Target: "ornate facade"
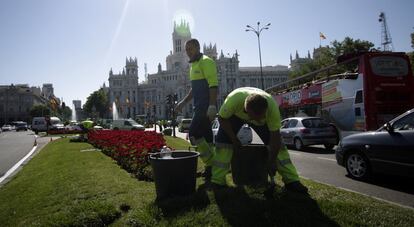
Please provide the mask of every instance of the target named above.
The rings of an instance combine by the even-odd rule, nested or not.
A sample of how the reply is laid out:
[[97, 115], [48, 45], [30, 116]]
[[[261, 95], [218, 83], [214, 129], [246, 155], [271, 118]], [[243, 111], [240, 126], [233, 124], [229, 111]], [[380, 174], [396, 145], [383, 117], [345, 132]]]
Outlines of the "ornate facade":
[[[185, 51], [185, 42], [192, 38], [188, 23], [182, 22], [179, 24], [175, 24], [172, 35], [173, 49], [166, 58], [166, 68], [164, 71], [159, 63], [158, 70], [155, 74], [148, 74], [147, 80], [142, 83], [138, 83], [138, 70], [137, 59], [127, 58], [125, 68], [117, 74], [113, 74], [112, 68], [109, 73], [109, 89], [108, 93], [110, 102], [115, 102], [118, 109], [119, 116], [125, 118], [134, 118], [138, 115], [152, 116], [155, 109], [155, 115], [157, 119], [162, 119], [167, 118], [167, 113], [166, 96], [170, 94], [177, 94], [178, 100], [181, 100], [188, 92], [191, 85], [189, 79], [189, 67], [188, 58]], [[217, 65], [219, 87], [219, 91], [217, 103], [220, 107], [228, 93], [238, 87], [247, 86], [260, 87], [260, 67], [239, 67], [238, 53], [224, 55], [222, 50], [219, 56], [216, 45], [209, 44], [209, 45], [204, 44], [202, 48], [202, 52], [215, 60]], [[288, 66], [269, 66], [263, 67], [263, 76], [266, 88], [273, 85], [288, 79]], [[188, 104], [183, 110], [183, 115], [187, 117], [192, 116], [192, 105]]]

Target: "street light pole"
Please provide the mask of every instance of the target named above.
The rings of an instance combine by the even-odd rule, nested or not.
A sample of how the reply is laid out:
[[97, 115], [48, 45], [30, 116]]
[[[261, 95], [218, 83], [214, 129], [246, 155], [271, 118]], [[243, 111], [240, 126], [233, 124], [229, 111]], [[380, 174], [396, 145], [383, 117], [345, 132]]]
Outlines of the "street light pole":
[[264, 91], [265, 87], [264, 86], [264, 81], [262, 67], [261, 50], [260, 39], [260, 35], [262, 31], [266, 29], [267, 30], [271, 24], [272, 23], [269, 23], [266, 25], [260, 28], [260, 22], [257, 22], [257, 29], [255, 29], [251, 26], [249, 25], [245, 26], [248, 28], [245, 30], [246, 32], [250, 31], [255, 33], [257, 37], [258, 41], [259, 56], [260, 66], [260, 71], [261, 83], [261, 87]]

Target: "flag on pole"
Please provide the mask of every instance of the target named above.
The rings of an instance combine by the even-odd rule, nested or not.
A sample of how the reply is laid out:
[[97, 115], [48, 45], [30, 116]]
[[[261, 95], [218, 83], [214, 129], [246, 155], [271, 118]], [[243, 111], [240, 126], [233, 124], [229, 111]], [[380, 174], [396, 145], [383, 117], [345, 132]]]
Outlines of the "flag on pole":
[[324, 34], [320, 32], [320, 38], [322, 39], [326, 39], [326, 36]]

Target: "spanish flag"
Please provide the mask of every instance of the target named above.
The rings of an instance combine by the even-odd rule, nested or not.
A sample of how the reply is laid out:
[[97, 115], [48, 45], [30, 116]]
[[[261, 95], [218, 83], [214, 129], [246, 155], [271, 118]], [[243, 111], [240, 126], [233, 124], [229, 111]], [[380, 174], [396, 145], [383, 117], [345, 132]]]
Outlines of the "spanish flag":
[[324, 34], [320, 32], [320, 38], [322, 39], [326, 39], [325, 35]]

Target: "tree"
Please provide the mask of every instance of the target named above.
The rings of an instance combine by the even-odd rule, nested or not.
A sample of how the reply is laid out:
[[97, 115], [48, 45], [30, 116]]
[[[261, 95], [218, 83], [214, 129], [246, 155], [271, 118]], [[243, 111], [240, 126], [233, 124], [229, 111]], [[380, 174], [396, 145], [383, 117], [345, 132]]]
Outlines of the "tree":
[[61, 106], [63, 107], [58, 110], [60, 117], [62, 121], [66, 121], [70, 120], [70, 119], [72, 115], [72, 111], [69, 107], [65, 106]]
[[49, 108], [45, 105], [34, 105], [30, 110], [30, 116], [33, 117], [40, 117], [48, 115], [50, 116], [51, 112]]
[[[312, 72], [336, 63], [336, 59], [340, 56], [346, 54], [359, 52], [374, 51], [374, 44], [368, 41], [362, 40], [359, 39], [355, 40], [347, 36], [343, 41], [339, 41], [335, 40], [331, 42], [331, 46], [321, 47], [315, 50], [314, 55], [314, 59], [307, 63], [302, 65], [299, 70], [290, 72], [290, 77], [293, 78], [303, 75], [307, 73]], [[336, 68], [330, 70], [326, 72], [319, 73], [319, 74], [314, 76], [317, 78], [324, 77], [330, 74], [334, 74], [352, 70], [356, 69], [356, 63], [354, 64], [349, 64], [345, 66], [340, 66]], [[311, 77], [299, 82], [303, 83], [312, 79]]]
[[103, 117], [109, 108], [109, 101], [107, 96], [103, 89], [102, 88], [98, 90], [89, 95], [86, 102], [83, 107], [85, 112], [89, 114], [90, 115], [92, 115], [94, 111], [93, 110], [95, 107], [95, 111], [99, 113], [99, 117]]
[[349, 37], [347, 37], [341, 42], [339, 42], [335, 40], [331, 43], [332, 45], [334, 56], [337, 57], [341, 55], [346, 54], [360, 52], [364, 52], [374, 50], [374, 44], [371, 42], [359, 39], [355, 40]]

